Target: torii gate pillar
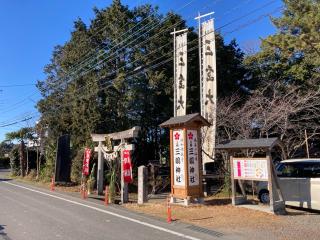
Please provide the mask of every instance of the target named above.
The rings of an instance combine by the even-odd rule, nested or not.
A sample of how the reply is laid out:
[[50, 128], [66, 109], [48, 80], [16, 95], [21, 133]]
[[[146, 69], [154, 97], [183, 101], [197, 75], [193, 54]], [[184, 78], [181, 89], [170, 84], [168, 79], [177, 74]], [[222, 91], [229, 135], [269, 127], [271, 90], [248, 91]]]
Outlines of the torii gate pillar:
[[103, 177], [104, 171], [104, 159], [102, 157], [102, 143], [103, 142], [99, 141], [98, 148], [98, 161], [97, 184], [98, 195], [103, 195], [103, 191], [104, 175]]

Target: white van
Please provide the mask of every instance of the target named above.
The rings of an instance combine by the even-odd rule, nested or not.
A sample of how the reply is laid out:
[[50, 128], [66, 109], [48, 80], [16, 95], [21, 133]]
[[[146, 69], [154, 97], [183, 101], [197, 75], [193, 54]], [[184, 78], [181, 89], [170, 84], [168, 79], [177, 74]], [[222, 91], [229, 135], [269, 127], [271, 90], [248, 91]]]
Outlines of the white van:
[[[320, 159], [293, 159], [280, 162], [276, 167], [280, 188], [284, 198], [286, 205], [318, 210], [320, 210]], [[261, 202], [265, 203], [269, 203], [269, 195], [268, 186], [267, 182], [259, 182], [257, 186], [258, 196]]]

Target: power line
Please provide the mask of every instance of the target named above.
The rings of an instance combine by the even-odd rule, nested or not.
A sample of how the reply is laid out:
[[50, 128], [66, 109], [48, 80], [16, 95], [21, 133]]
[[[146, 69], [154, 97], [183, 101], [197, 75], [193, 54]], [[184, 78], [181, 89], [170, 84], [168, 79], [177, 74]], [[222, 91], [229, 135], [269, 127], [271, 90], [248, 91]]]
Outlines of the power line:
[[8, 124], [2, 125], [0, 125], [0, 128], [5, 127], [6, 127], [18, 124], [19, 123], [27, 121], [33, 118], [31, 117], [27, 118], [26, 118], [20, 121], [16, 121]]
[[[159, 63], [153, 65], [149, 67], [145, 67], [141, 69], [140, 70], [139, 72], [135, 73], [131, 74], [133, 75], [126, 76], [126, 78], [131, 78], [139, 74], [143, 71], [160, 66], [167, 63], [173, 59], [173, 57], [172, 56], [167, 59]], [[113, 80], [115, 80], [116, 79], [112, 79], [107, 82], [101, 85], [101, 88], [100, 86], [99, 91], [102, 90], [103, 90], [111, 86]], [[198, 46], [196, 46], [186, 51], [189, 52], [193, 51], [199, 48], [198, 47]], [[65, 106], [71, 105], [70, 104], [70, 103], [68, 104], [60, 105], [57, 110]], [[80, 99], [81, 99], [85, 97], [88, 97], [96, 95], [96, 93], [93, 94], [81, 97]], [[164, 57], [167, 55], [164, 55], [159, 58], [154, 60], [159, 60], [159, 59]], [[263, 16], [267, 16], [270, 14], [266, 14]], [[238, 30], [242, 29], [243, 28], [239, 28]], [[192, 41], [187, 44], [194, 42]], [[102, 88], [102, 85], [106, 85], [107, 86], [103, 86]], [[75, 99], [75, 100], [79, 100], [79, 99]], [[278, 9], [280, 9], [279, 7]], [[196, 38], [195, 40], [197, 40]], [[107, 85], [105, 84], [109, 84]]]
[[[165, 63], [167, 63], [167, 62], [172, 60], [172, 57], [170, 57], [170, 58], [160, 63], [156, 64], [153, 66], [149, 67], [149, 68], [162, 65]], [[161, 58], [165, 57], [167, 55], [165, 55], [161, 56], [161, 57], [154, 60], [153, 62], [160, 59]], [[197, 47], [193, 47], [195, 48], [188, 50], [188, 52], [193, 50], [197, 49]], [[223, 26], [215, 30], [217, 31], [217, 30], [222, 28], [226, 26]], [[64, 107], [62, 106], [67, 106], [65, 105], [60, 105], [59, 108]], [[134, 74], [128, 77], [131, 77], [137, 74], [136, 72], [135, 74]], [[262, 16], [267, 16], [271, 13], [267, 14], [266, 14]], [[105, 88], [101, 88], [98, 90], [102, 90]], [[190, 44], [192, 42], [194, 41], [192, 41], [187, 44]], [[145, 68], [141, 69], [143, 70], [147, 69]], [[80, 88], [76, 90], [81, 90], [81, 88]], [[113, 78], [112, 80], [114, 80]], [[45, 113], [44, 111], [43, 113]]]
[[[104, 64], [109, 63], [109, 62], [117, 57], [117, 55], [113, 54], [113, 55], [105, 57], [104, 59], [100, 60], [94, 65], [90, 68], [81, 73], [80, 71], [80, 74], [84, 75], [91, 71], [98, 66], [100, 66], [103, 62], [109, 58], [110, 58], [109, 61]], [[70, 73], [66, 76], [64, 76], [62, 80], [68, 78], [68, 76], [70, 77], [77, 72], [87, 66], [93, 61], [108, 53], [104, 53], [93, 57], [87, 61], [86, 65], [81, 67]], [[160, 34], [171, 30], [169, 29], [165, 30], [163, 30], [152, 37], [138, 44], [140, 47], [143, 43], [144, 44], [154, 38]], [[152, 27], [148, 32], [149, 32], [157, 26], [164, 23], [166, 20], [170, 18], [170, 14], [168, 16]], [[181, 10], [194, 2], [196, 0], [191, 0], [180, 8], [178, 11]], [[120, 50], [124, 49], [126, 47], [139, 39], [139, 37], [123, 46]], [[108, 50], [111, 50], [117, 47], [128, 39], [130, 39], [130, 36], [124, 40], [110, 49]], [[131, 38], [137, 34], [142, 30], [140, 28], [138, 31], [133, 34], [131, 34]], [[183, 18], [182, 20], [176, 23], [175, 26], [176, 26], [185, 21]], [[138, 23], [135, 27], [138, 25], [146, 19], [147, 19], [152, 16], [149, 16]], [[65, 82], [60, 84], [66, 84], [70, 81]], [[221, 0], [217, 0], [213, 2], [215, 3]], [[128, 31], [124, 33], [124, 34], [128, 32]], [[80, 76], [75, 76], [78, 77]]]
[[[104, 55], [108, 54], [108, 52], [104, 52], [102, 53], [98, 53], [98, 55], [93, 56], [85, 59], [85, 60], [75, 67], [79, 67], [79, 68], [75, 70], [71, 70], [73, 71], [67, 75], [69, 75], [71, 76], [79, 70], [83, 69], [83, 66], [80, 68], [79, 66], [81, 66], [83, 62], [87, 62], [87, 63], [84, 67], [88, 66], [88, 64], [100, 57], [104, 56]], [[130, 34], [127, 38], [121, 41], [117, 44], [108, 49], [107, 51], [110, 51], [116, 48], [129, 39], [132, 38], [137, 35], [141, 31], [146, 29], [150, 23], [148, 23], [148, 24], [137, 31], [134, 31], [136, 32]], [[122, 36], [129, 32], [137, 26], [143, 22], [147, 19], [151, 17], [152, 17], [152, 15], [144, 19], [137, 24], [132, 28], [121, 35], [118, 40], [120, 40]], [[160, 22], [156, 24], [151, 28], [150, 28], [148, 32], [150, 32], [150, 31], [164, 22], [168, 19], [169, 19], [170, 15], [169, 15], [161, 21], [163, 21], [162, 23], [160, 20]], [[179, 11], [183, 9], [193, 3], [196, 0], [191, 0], [176, 11]], [[139, 39], [142, 35], [141, 33], [140, 36], [133, 41], [121, 48], [121, 50], [126, 46]], [[105, 48], [103, 47], [99, 49], [101, 50], [105, 50]], [[102, 44], [98, 45], [101, 46], [102, 46]], [[115, 42], [114, 40], [111, 42]], [[113, 53], [112, 57], [114, 55]], [[104, 60], [106, 59], [105, 57]]]
[[[252, 14], [258, 11], [275, 2], [277, 1], [275, 0], [273, 0], [262, 6], [253, 10], [246, 14], [241, 17], [235, 19], [222, 26], [216, 29], [219, 30], [237, 21], [241, 20], [241, 19], [251, 15]], [[108, 58], [103, 58], [105, 59], [100, 60], [100, 62], [96, 63], [97, 64], [93, 66], [87, 70], [83, 73], [79, 73], [83, 75], [80, 76], [82, 76], [86, 74], [95, 68], [99, 66], [103, 63], [106, 64], [110, 62], [112, 59], [112, 58], [107, 61], [106, 63], [104, 61]], [[160, 34], [160, 33], [168, 31], [170, 31], [170, 29], [166, 30], [164, 30], [160, 32], [154, 36], [148, 39], [137, 45], [141, 45], [144, 44]], [[183, 20], [179, 22], [178, 23], [174, 25], [176, 26], [179, 25]], [[125, 46], [121, 48], [124, 49], [122, 48], [127, 47]]]
[[[170, 42], [166, 44], [155, 50], [148, 54], [146, 55], [149, 55], [150, 53], [150, 55], [158, 50], [159, 50], [169, 44], [170, 44]], [[121, 69], [122, 68], [119, 68], [115, 70], [107, 76], [103, 77], [105, 78], [112, 75], [113, 74]], [[154, 62], [164, 57], [166, 55], [161, 56], [161, 57], [156, 59], [153, 61], [151, 62]], [[224, 27], [225, 27], [225, 25], [216, 29], [216, 31], [222, 29]], [[85, 86], [81, 87], [76, 90], [79, 91], [85, 87]], [[95, 80], [98, 81], [102, 79], [97, 79], [99, 80]], [[187, 43], [189, 44], [192, 42]], [[123, 68], [126, 66], [121, 67]], [[234, 21], [235, 20], [231, 21], [234, 22]], [[132, 64], [131, 62], [130, 64]]]
[[37, 84], [33, 83], [29, 83], [31, 84], [19, 84], [5, 85], [0, 85], [0, 88], [8, 88], [21, 87], [30, 86], [34, 86]]

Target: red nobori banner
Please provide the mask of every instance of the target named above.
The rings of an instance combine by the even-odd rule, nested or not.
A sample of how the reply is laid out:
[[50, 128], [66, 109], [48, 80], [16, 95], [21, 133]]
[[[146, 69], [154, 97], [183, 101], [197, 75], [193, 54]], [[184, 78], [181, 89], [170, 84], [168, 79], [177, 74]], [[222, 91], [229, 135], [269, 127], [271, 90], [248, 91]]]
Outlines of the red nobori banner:
[[82, 173], [87, 176], [88, 174], [89, 176], [89, 166], [91, 155], [91, 149], [87, 148], [86, 147], [84, 153], [84, 157], [83, 164]]
[[123, 172], [124, 182], [129, 183], [131, 183], [133, 181], [132, 170], [132, 165], [130, 151], [128, 150], [123, 150], [123, 168]]

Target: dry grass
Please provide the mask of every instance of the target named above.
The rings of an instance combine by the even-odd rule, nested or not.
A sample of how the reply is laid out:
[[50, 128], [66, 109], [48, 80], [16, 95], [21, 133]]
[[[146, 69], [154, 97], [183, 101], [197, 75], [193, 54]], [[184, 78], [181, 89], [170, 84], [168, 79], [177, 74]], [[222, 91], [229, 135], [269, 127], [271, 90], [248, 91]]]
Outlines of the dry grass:
[[[320, 239], [320, 235], [318, 231], [317, 227], [310, 228], [307, 223], [299, 222], [307, 217], [309, 222], [310, 220], [311, 214], [299, 214], [300, 219], [294, 217], [298, 212], [291, 210], [287, 216], [278, 216], [268, 213], [239, 207], [235, 207], [230, 204], [230, 200], [225, 198], [212, 198], [207, 200], [205, 205], [198, 205], [187, 207], [176, 205], [172, 205], [172, 216], [173, 220], [189, 223], [222, 232], [226, 234], [233, 234], [242, 236], [246, 239], [304, 239]], [[163, 218], [167, 218], [167, 206], [165, 201], [149, 203], [142, 205], [134, 203], [123, 205], [127, 208], [131, 210]], [[316, 216], [318, 221], [320, 220], [320, 216]]]

